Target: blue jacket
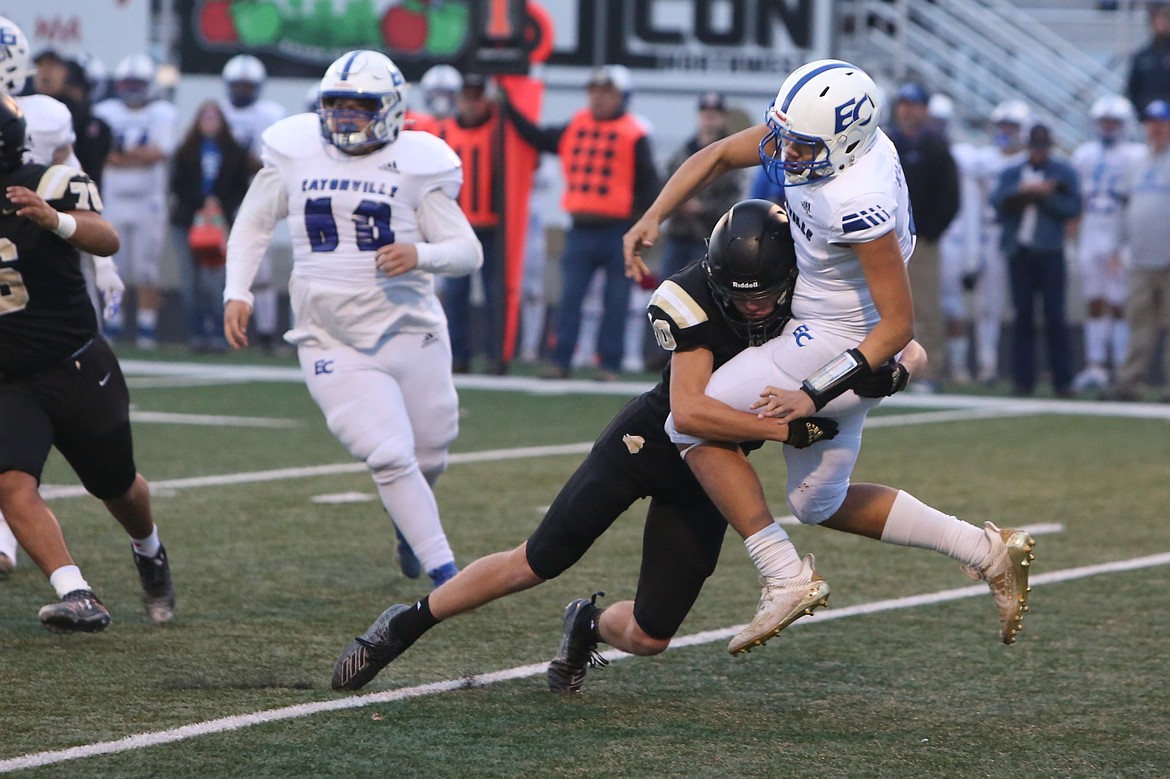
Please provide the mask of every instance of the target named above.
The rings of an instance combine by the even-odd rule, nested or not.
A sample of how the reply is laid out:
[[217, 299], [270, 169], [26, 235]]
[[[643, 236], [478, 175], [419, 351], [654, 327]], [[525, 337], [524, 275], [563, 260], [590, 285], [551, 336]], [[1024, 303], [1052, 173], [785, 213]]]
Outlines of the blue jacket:
[[[1035, 236], [1031, 248], [1040, 251], [1062, 251], [1065, 243], [1065, 224], [1079, 215], [1081, 208], [1081, 195], [1075, 171], [1069, 164], [1050, 158], [1043, 167], [1044, 177], [1058, 182], [1054, 192], [1036, 203], [1038, 209]], [[1023, 172], [1027, 162], [1004, 169], [1000, 174], [997, 187], [989, 199], [995, 209], [1001, 226], [1000, 246], [1005, 256], [1011, 256], [1018, 247], [1017, 235], [1025, 208], [1029, 201], [1018, 193]]]

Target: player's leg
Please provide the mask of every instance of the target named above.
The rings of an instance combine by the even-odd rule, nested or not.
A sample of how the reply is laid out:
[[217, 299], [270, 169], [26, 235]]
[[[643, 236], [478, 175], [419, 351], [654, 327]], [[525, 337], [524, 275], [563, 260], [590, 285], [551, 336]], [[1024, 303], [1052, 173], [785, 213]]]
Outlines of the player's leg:
[[175, 595], [167, 551], [162, 544], [152, 511], [149, 485], [136, 469], [129, 415], [129, 394], [118, 361], [108, 346], [99, 339], [62, 370], [58, 394], [61, 399], [55, 412], [56, 445], [88, 491], [103, 502], [128, 535], [143, 594], [143, 603], [149, 617], [158, 625], [173, 619]]
[[161, 295], [158, 289], [160, 278], [160, 264], [166, 240], [166, 226], [165, 207], [163, 201], [150, 199], [144, 212], [137, 215], [138, 223], [132, 237], [131, 254], [137, 288], [136, 301], [137, 305], [136, 322], [137, 329], [136, 346], [145, 349], [157, 348], [157, 330], [158, 314], [161, 304]]
[[593, 242], [590, 238], [590, 230], [576, 226], [567, 231], [565, 247], [561, 259], [562, 294], [556, 313], [556, 342], [552, 357], [552, 370], [562, 377], [568, 377], [581, 326], [582, 305], [598, 261], [592, 254]]
[[472, 353], [470, 342], [470, 301], [472, 276], [468, 276], [443, 278], [443, 307], [447, 317], [448, 331], [452, 357], [452, 372], [458, 374], [469, 374]]
[[278, 290], [275, 282], [274, 265], [271, 248], [267, 248], [259, 266], [251, 288], [254, 298], [253, 316], [256, 325], [257, 339], [263, 349], [270, 351], [279, 345], [277, 337], [279, 315], [278, 308]]
[[[618, 227], [599, 228], [595, 243], [595, 250], [604, 262], [605, 279], [603, 312], [597, 342], [597, 351], [599, 358], [599, 378], [607, 379], [614, 378], [620, 373], [626, 346], [626, 332], [629, 315], [632, 283], [625, 275], [624, 259], [620, 250], [624, 230]], [[640, 323], [645, 321], [644, 316], [639, 318]]]
[[0, 418], [5, 419], [5, 435], [0, 437], [0, 510], [6, 517], [11, 531], [34, 563], [50, 581], [59, 600], [42, 608], [37, 616], [49, 630], [91, 632], [103, 630], [109, 625], [110, 615], [82, 574], [66, 546], [59, 522], [40, 495], [38, 489], [43, 466], [53, 442], [53, 422], [39, 387], [40, 379], [28, 379], [0, 384]]
[[965, 307], [962, 279], [964, 264], [965, 238], [960, 234], [947, 231], [939, 245], [940, 303], [946, 331], [946, 367], [949, 380], [961, 386], [971, 383], [969, 337], [969, 324]]
[[[428, 571], [437, 571], [453, 564], [454, 557], [441, 524], [437, 504], [416, 457], [414, 433], [399, 383], [385, 368], [382, 352], [369, 356], [345, 347], [326, 349], [302, 344], [298, 350], [301, 368], [311, 395], [324, 414], [330, 430], [351, 453], [369, 467], [385, 509]], [[422, 339], [422, 334], [403, 334], [389, 340], [408, 339], [416, 346]]]
[[985, 384], [995, 382], [999, 371], [999, 347], [1004, 307], [1007, 299], [1007, 278], [1006, 261], [997, 247], [998, 235], [997, 231], [985, 250], [985, 262], [976, 286], [976, 296], [975, 333], [978, 380]]
[[332, 684], [334, 689], [358, 690], [437, 623], [474, 609], [512, 593], [527, 589], [558, 575], [577, 561], [591, 545], [644, 491], [629, 469], [603, 451], [607, 448], [622, 446], [620, 437], [627, 428], [632, 402], [609, 426], [591, 452], [555, 498], [542, 521], [527, 541], [514, 549], [480, 558], [412, 606], [397, 604], [386, 610], [368, 629], [344, 650], [334, 669]]

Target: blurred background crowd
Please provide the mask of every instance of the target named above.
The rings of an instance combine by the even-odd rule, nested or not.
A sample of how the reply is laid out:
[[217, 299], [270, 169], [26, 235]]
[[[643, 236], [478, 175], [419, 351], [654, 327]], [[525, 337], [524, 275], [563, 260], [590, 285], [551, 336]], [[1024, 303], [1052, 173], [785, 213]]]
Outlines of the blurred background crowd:
[[[976, 106], [939, 69], [903, 67], [888, 84], [881, 125], [900, 151], [911, 196], [919, 240], [910, 267], [917, 316], [916, 333], [931, 354], [931, 373], [915, 383], [920, 392], [979, 385], [1013, 393], [1169, 401], [1170, 349], [1159, 343], [1170, 321], [1170, 90], [1170, 3], [1104, 4], [1094, 10], [1140, 12], [1149, 40], [1114, 63], [1124, 89], [1098, 89], [1087, 116], [1062, 116], [1016, 92], [988, 95]], [[491, 74], [442, 64], [428, 68], [410, 90], [407, 128], [442, 136], [464, 161], [465, 184], [460, 202], [485, 249], [483, 269], [473, 277], [447, 280], [441, 294], [449, 321], [455, 372], [503, 373], [529, 364], [548, 379], [578, 376], [606, 381], [664, 365], [643, 315], [652, 283], [636, 287], [622, 275], [620, 237], [675, 168], [694, 151], [756, 121], [767, 105], [728, 88], [676, 93], [669, 127], [639, 112], [638, 71], [612, 64], [592, 67], [568, 112], [563, 100], [533, 111], [512, 104]], [[314, 86], [298, 101], [272, 99], [266, 64], [248, 52], [232, 56], [221, 69], [219, 93], [181, 111], [174, 101], [181, 71], [140, 51], [108, 64], [91, 55], [45, 48], [33, 52], [36, 71], [22, 91], [54, 97], [71, 111], [75, 159], [100, 186], [106, 213], [123, 238], [117, 265], [130, 290], [122, 314], [105, 324], [113, 343], [148, 350], [176, 342], [197, 353], [226, 350], [222, 327], [223, 237], [261, 160], [260, 134], [283, 116], [317, 108]], [[532, 187], [514, 351], [501, 348], [502, 171], [490, 145], [503, 123], [542, 155]], [[784, 192], [761, 175], [730, 174], [690, 202], [668, 223], [653, 256], [659, 279], [702, 257], [712, 224], [735, 202], [750, 195], [783, 202]], [[268, 351], [285, 351], [287, 262], [278, 242], [256, 279], [255, 342]], [[588, 144], [572, 129], [618, 120], [621, 130], [611, 148]], [[607, 156], [605, 167], [585, 169], [594, 154]]]

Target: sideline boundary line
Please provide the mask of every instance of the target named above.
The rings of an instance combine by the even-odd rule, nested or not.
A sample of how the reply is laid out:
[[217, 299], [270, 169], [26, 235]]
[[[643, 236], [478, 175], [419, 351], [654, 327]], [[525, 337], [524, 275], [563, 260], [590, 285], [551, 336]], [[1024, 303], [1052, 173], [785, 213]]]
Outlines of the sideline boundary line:
[[[168, 730], [139, 734], [120, 739], [64, 749], [28, 754], [0, 761], [0, 774], [103, 755], [114, 754], [321, 713], [364, 707], [536, 676], [544, 672], [548, 664], [544, 662], [451, 680], [355, 696], [351, 696], [208, 720]], [[969, 598], [986, 594], [986, 586], [980, 584], [816, 612], [816, 623]], [[1029, 577], [1032, 585], [1054, 584], [1102, 574], [1121, 572], [1170, 564], [1170, 552], [1057, 571]], [[724, 640], [736, 634], [744, 625], [697, 633], [675, 639], [667, 651]], [[618, 650], [610, 650], [601, 654], [608, 660], [613, 661], [633, 656]], [[787, 629], [807, 625], [809, 621], [798, 621]]]

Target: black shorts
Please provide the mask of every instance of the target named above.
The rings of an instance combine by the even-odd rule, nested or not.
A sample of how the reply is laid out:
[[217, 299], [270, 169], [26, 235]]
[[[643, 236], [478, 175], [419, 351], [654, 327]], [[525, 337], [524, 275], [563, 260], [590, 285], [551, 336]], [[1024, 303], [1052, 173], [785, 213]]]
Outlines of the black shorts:
[[43, 467], [51, 447], [55, 445], [69, 463], [87, 490], [100, 499], [114, 499], [124, 495], [136, 477], [129, 417], [129, 395], [118, 361], [107, 343], [99, 336], [81, 353], [58, 365], [31, 376], [0, 381], [0, 417], [4, 422], [0, 438], [0, 472], [15, 470], [31, 474], [40, 482]]
[[[643, 631], [656, 639], [672, 638], [697, 598], [705, 581], [715, 570], [727, 525], [662, 429], [666, 419], [642, 396], [628, 403], [596, 441], [589, 455], [558, 494], [538, 528], [527, 541], [527, 559], [534, 572], [543, 579], [555, 578], [577, 562], [591, 546], [634, 501], [647, 496], [651, 499], [644, 528], [642, 561], [633, 615]], [[642, 436], [646, 442], [639, 452], [631, 453], [622, 438], [626, 434]]]

